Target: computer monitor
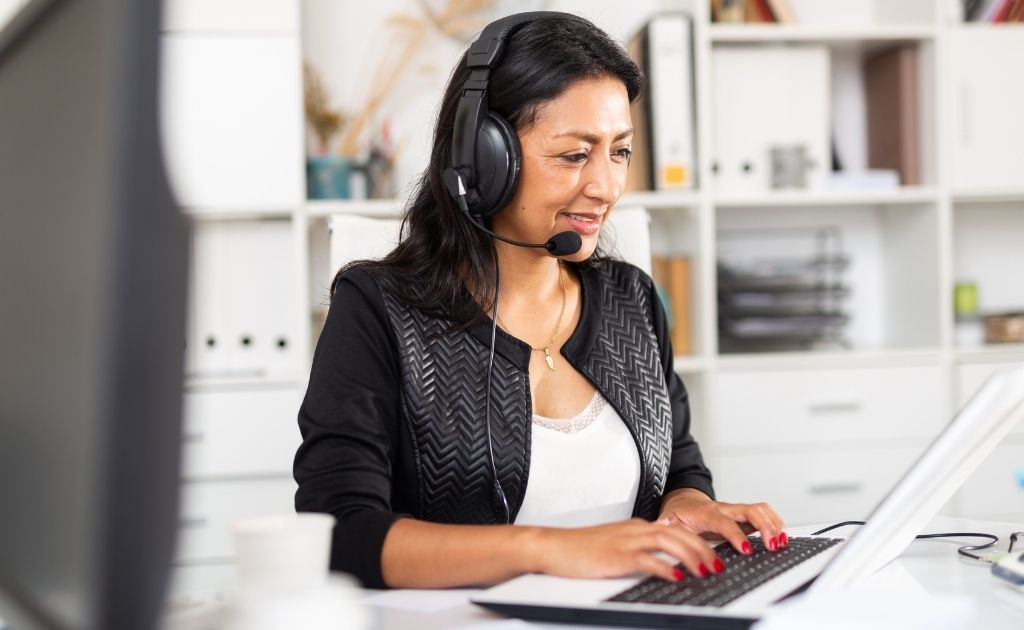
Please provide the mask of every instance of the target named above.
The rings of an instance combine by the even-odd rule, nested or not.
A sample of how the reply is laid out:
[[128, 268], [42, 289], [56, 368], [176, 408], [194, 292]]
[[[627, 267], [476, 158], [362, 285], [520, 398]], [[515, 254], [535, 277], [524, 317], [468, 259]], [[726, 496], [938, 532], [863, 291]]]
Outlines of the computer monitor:
[[187, 226], [170, 195], [160, 158], [157, 118], [157, 81], [160, 9], [159, 0], [20, 0], [15, 15], [0, 29], [0, 613], [16, 630], [57, 629], [145, 630], [156, 625], [164, 598], [176, 528], [187, 259]]

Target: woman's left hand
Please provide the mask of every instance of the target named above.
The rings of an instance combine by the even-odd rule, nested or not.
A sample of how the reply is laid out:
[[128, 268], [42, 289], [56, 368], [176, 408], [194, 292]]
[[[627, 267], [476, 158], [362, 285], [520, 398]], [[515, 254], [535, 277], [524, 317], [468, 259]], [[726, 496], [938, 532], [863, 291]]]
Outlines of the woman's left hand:
[[669, 493], [663, 501], [660, 515], [657, 522], [666, 525], [683, 527], [696, 534], [714, 534], [725, 539], [741, 554], [748, 555], [753, 551], [746, 535], [755, 531], [759, 532], [766, 548], [773, 552], [788, 546], [788, 536], [784, 530], [784, 522], [774, 509], [766, 503], [747, 504], [729, 503], [715, 501], [696, 489], [684, 488]]

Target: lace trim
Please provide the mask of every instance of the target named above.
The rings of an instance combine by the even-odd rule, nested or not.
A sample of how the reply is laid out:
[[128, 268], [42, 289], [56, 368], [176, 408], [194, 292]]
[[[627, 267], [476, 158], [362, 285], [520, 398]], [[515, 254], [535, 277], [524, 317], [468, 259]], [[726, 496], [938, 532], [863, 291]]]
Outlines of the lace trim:
[[594, 396], [585, 408], [574, 417], [566, 419], [556, 419], [534, 414], [532, 421], [534, 425], [569, 434], [578, 432], [586, 428], [596, 420], [607, 405], [607, 401], [596, 391]]

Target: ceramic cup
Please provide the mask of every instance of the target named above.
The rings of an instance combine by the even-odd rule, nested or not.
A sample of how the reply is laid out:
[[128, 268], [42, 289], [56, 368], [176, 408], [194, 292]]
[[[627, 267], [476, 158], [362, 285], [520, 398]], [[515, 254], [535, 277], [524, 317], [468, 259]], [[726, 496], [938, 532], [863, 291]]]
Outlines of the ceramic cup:
[[301, 513], [256, 517], [241, 519], [234, 524], [234, 535], [239, 591], [246, 594], [280, 594], [320, 588], [327, 582], [332, 531], [335, 521], [333, 516], [316, 513]]

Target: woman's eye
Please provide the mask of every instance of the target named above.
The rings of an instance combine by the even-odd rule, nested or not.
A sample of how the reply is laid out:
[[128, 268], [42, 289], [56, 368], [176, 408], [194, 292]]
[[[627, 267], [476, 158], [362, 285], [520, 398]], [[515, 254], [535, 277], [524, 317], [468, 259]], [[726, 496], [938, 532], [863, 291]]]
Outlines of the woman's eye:
[[589, 154], [586, 153], [583, 152], [579, 153], [562, 156], [565, 160], [575, 163], [580, 163], [586, 160]]
[[615, 152], [616, 156], [623, 159], [628, 163], [632, 154], [632, 150], [628, 148], [623, 148]]

